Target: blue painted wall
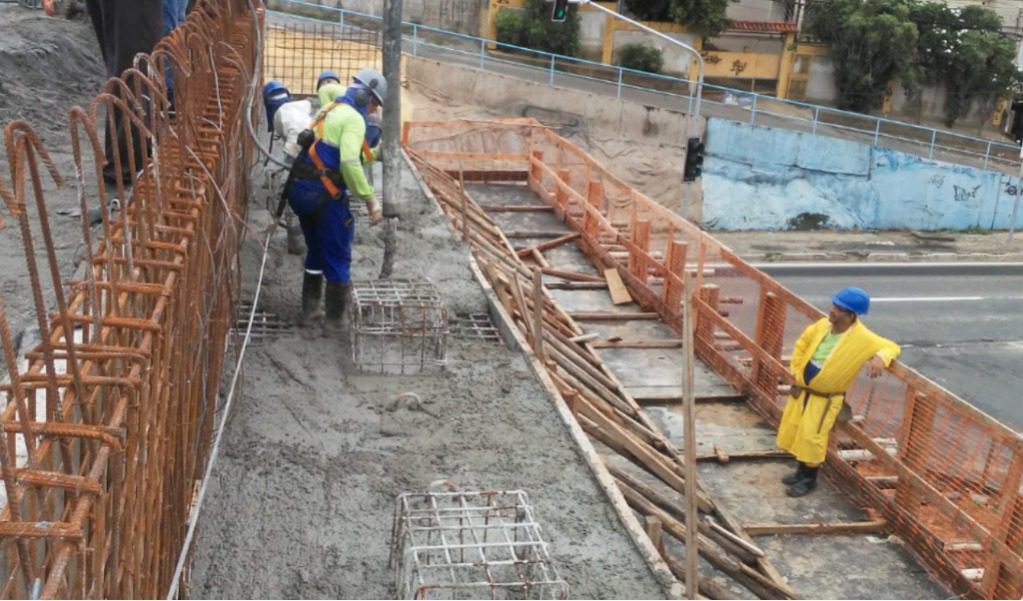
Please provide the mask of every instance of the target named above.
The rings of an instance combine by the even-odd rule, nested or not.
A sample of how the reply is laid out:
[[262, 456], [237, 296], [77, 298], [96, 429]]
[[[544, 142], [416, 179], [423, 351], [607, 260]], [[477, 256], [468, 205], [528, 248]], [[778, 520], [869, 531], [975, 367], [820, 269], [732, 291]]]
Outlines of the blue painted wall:
[[894, 150], [822, 136], [708, 118], [703, 179], [705, 226], [715, 229], [734, 230], [790, 229], [790, 220], [806, 213], [827, 216], [827, 226], [838, 229], [908, 229], [923, 230], [1008, 229], [1015, 195], [1023, 194], [1017, 178], [997, 172], [930, 160]]

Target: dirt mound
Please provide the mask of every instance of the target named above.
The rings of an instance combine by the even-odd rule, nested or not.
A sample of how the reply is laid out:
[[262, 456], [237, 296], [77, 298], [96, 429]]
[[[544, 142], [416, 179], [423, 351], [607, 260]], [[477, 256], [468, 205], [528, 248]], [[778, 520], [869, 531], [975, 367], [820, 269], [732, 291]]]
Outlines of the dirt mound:
[[66, 112], [71, 105], [89, 103], [104, 80], [104, 68], [95, 35], [87, 21], [46, 17], [41, 11], [32, 11], [16, 6], [0, 6], [0, 120], [0, 124], [19, 119], [26, 120], [49, 142], [66, 146], [68, 138], [55, 135], [67, 130]]

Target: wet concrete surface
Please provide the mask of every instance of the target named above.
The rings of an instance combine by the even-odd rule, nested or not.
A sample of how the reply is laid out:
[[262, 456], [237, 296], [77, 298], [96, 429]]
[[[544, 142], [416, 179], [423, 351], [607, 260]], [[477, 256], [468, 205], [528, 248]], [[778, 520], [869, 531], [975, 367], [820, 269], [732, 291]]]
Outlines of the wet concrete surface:
[[[756, 541], [797, 592], [807, 598], [944, 598], [949, 594], [918, 565], [895, 537], [879, 536], [787, 535], [758, 537]], [[740, 457], [726, 463], [700, 462], [699, 471], [702, 485], [714, 500], [743, 524], [798, 524], [861, 521], [870, 518], [823, 478], [814, 494], [796, 499], [787, 496], [780, 479], [795, 467], [790, 459], [766, 459], [746, 460]], [[697, 454], [707, 455], [719, 452], [728, 456], [776, 451], [773, 430], [744, 402], [699, 403], [696, 414]], [[683, 349], [600, 349], [599, 354], [632, 396], [680, 394]], [[597, 332], [601, 341], [615, 335], [629, 340], [678, 338], [676, 334], [660, 321], [580, 322], [585, 333]], [[639, 312], [638, 304], [613, 305], [607, 290], [551, 290], [551, 294], [566, 311]], [[548, 213], [491, 213], [506, 231], [569, 232], [555, 215]], [[540, 201], [523, 186], [471, 186], [470, 192], [480, 205], [537, 205]], [[683, 415], [678, 402], [644, 408], [676, 447], [682, 448]], [[542, 253], [554, 269], [598, 274], [592, 264], [573, 243]], [[735, 394], [731, 387], [701, 362], [696, 370], [696, 397]], [[749, 592], [705, 565], [700, 569], [727, 586], [736, 597], [747, 597]], [[627, 461], [603, 447], [605, 459], [625, 469]], [[544, 239], [528, 240], [512, 239], [513, 245], [524, 247]], [[675, 544], [675, 551], [685, 551]]]

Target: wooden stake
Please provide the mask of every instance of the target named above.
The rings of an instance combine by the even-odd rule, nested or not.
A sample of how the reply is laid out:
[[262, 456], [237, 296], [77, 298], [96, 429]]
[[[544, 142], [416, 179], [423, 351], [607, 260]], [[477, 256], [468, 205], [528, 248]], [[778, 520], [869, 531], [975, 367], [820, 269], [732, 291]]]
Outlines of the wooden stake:
[[684, 441], [686, 520], [687, 526], [685, 539], [686, 553], [686, 591], [689, 599], [697, 599], [699, 587], [698, 554], [696, 528], [692, 527], [698, 520], [696, 477], [696, 466], [697, 460], [695, 434], [694, 354], [693, 349], [694, 334], [693, 279], [690, 273], [686, 271], [684, 279], [684, 288], [686, 299], [684, 306], [684, 357], [683, 388], [682, 393], [684, 404]]
[[543, 345], [544, 336], [543, 315], [543, 293], [542, 274], [539, 268], [533, 270], [533, 297], [534, 319], [533, 323], [534, 339], [534, 346], [537, 357], [542, 361], [544, 356]]

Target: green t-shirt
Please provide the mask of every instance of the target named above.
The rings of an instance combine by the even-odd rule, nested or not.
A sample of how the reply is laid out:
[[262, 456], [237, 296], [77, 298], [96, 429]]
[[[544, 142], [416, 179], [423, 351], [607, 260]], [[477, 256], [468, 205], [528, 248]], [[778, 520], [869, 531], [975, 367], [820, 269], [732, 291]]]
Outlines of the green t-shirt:
[[828, 332], [824, 337], [815, 351], [810, 361], [820, 367], [831, 353], [841, 338], [846, 333], [837, 334], [833, 332]]

